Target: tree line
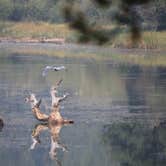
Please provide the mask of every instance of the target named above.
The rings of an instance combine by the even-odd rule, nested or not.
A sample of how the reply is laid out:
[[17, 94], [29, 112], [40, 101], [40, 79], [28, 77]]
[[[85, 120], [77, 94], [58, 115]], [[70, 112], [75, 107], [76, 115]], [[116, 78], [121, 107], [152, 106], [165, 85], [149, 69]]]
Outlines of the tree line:
[[[65, 5], [65, 1], [55, 0], [4, 0], [0, 0], [0, 20], [21, 21], [46, 21], [53, 22], [57, 23], [65, 21], [62, 14], [62, 6]], [[96, 24], [96, 22], [99, 22], [99, 24], [108, 24], [108, 20], [109, 21], [111, 25], [111, 19], [115, 14], [116, 9], [117, 11], [116, 4], [119, 1], [127, 1], [124, 3], [129, 3], [130, 0], [118, 0], [113, 3], [113, 0], [75, 0], [75, 2], [78, 6], [80, 5], [81, 10], [84, 10], [84, 13], [93, 24]], [[164, 0], [149, 0], [149, 3], [144, 5], [140, 7], [140, 5], [137, 5], [135, 9], [136, 10], [138, 11], [139, 17], [143, 24], [146, 29], [161, 30], [162, 30], [166, 29], [166, 20], [165, 22], [166, 14], [166, 1]], [[104, 6], [104, 4], [108, 5], [109, 3], [110, 1], [113, 5], [107, 9], [101, 10], [100, 6]], [[95, 1], [99, 2], [100, 5], [96, 5]], [[69, 0], [68, 3], [72, 3], [72, 1], [70, 2]], [[134, 0], [135, 2], [140, 0]]]
[[58, 22], [62, 22], [63, 20], [59, 10], [60, 4], [58, 0], [16, 0], [0, 0], [0, 20], [19, 21], [43, 21]]
[[[135, 43], [141, 38], [141, 29], [156, 31], [165, 30], [166, 28], [166, 0], [0, 0], [0, 20], [19, 21], [43, 21], [48, 22], [61, 23], [68, 22], [71, 28], [75, 29], [80, 32], [79, 41], [83, 42], [96, 41], [99, 45], [107, 42], [115, 37], [125, 29], [121, 27], [127, 27], [126, 30], [130, 32], [131, 36], [131, 40]], [[99, 28], [104, 25], [109, 26], [109, 29], [105, 29]]]

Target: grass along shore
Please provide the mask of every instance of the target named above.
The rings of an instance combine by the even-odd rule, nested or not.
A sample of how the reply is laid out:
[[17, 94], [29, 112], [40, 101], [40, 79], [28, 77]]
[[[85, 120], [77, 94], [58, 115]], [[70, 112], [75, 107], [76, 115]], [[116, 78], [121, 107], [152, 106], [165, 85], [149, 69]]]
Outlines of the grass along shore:
[[[43, 40], [44, 39], [63, 39], [68, 43], [75, 43], [77, 39], [78, 33], [73, 30], [71, 30], [67, 24], [54, 24], [43, 22], [0, 22], [0, 39], [1, 41], [5, 40], [12, 41], [23, 41], [25, 42], [29, 40], [30, 41], [39, 42]], [[152, 32], [148, 31], [142, 33], [142, 39], [138, 46], [138, 48], [151, 49], [159, 49], [166, 50], [166, 31], [158, 32]], [[127, 34], [119, 34], [111, 43], [110, 41], [110, 46], [118, 48], [130, 48], [130, 44], [131, 42]]]
[[52, 24], [44, 22], [0, 22], [0, 39], [3, 40], [7, 39], [16, 40], [20, 40], [20, 41], [25, 39], [30, 40], [30, 39], [35, 40], [39, 40], [39, 41], [45, 38], [48, 39], [58, 38], [62, 38], [69, 42], [77, 40], [75, 38], [76, 35], [75, 32], [68, 27], [67, 24]]

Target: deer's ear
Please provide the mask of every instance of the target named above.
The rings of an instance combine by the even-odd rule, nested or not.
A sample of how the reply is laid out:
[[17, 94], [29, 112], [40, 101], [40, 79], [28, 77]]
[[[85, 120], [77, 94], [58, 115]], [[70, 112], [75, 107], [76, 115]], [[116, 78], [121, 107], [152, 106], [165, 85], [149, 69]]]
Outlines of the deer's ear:
[[42, 101], [41, 98], [36, 105], [36, 107], [39, 107]]

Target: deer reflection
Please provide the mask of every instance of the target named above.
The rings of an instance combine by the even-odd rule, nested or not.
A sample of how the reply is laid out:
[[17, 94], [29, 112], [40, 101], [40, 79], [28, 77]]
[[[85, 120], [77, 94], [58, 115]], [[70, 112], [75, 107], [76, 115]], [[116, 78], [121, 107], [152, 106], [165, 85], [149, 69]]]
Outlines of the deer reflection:
[[62, 149], [62, 151], [67, 151], [67, 147], [63, 144], [61, 143], [59, 135], [62, 127], [64, 126], [62, 124], [58, 124], [56, 125], [51, 125], [49, 126], [50, 130], [51, 138], [51, 144], [50, 153], [49, 151], [50, 156], [52, 159], [56, 158], [57, 154], [57, 150], [60, 149]]
[[60, 149], [64, 152], [68, 151], [67, 150], [67, 148], [62, 142], [61, 144], [60, 137], [60, 132], [62, 128], [65, 125], [63, 124], [57, 124], [43, 123], [39, 123], [41, 124], [37, 124], [33, 130], [31, 135], [32, 137], [32, 143], [30, 147], [31, 150], [35, 149], [36, 145], [41, 143], [40, 138], [41, 131], [42, 132], [48, 130], [50, 133], [51, 142], [49, 154], [51, 159], [55, 159], [57, 161], [58, 165], [61, 165], [60, 162], [57, 157], [57, 153], [58, 149]]
[[47, 130], [48, 130], [48, 126], [45, 122], [45, 125], [44, 123], [42, 124], [37, 124], [33, 130], [31, 135], [32, 139], [32, 143], [33, 142], [30, 147], [31, 151], [32, 150], [37, 146], [35, 145], [41, 143], [39, 136], [42, 131]]

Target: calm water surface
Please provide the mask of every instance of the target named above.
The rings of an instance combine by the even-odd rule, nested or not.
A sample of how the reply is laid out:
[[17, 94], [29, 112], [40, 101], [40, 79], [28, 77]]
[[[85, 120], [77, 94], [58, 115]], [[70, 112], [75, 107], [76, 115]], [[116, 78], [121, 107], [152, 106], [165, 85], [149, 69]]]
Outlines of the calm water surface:
[[[98, 61], [86, 59], [59, 58], [46, 56], [37, 56], [9, 53], [3, 50], [0, 54], [0, 115], [6, 124], [0, 133], [0, 165], [9, 166], [48, 166], [46, 165], [78, 166], [166, 166], [166, 68], [160, 67], [145, 67], [119, 64], [115, 64], [110, 61]], [[75, 120], [75, 124], [68, 126], [62, 126], [59, 136], [61, 142], [66, 146], [68, 150], [57, 149], [56, 157], [52, 158], [49, 154], [51, 143], [49, 130], [43, 131], [40, 135], [41, 143], [36, 145], [35, 150], [29, 150], [32, 143], [31, 134], [35, 127], [39, 123], [33, 116], [29, 105], [25, 103], [24, 99], [28, 92], [33, 92], [43, 99], [42, 108], [42, 112], [50, 113], [45, 107], [46, 103], [50, 104], [49, 88], [57, 82], [62, 77], [63, 83], [59, 89], [59, 96], [69, 92], [70, 96], [61, 106], [61, 112], [64, 117]], [[50, 71], [46, 77], [42, 77], [41, 73], [44, 66], [54, 64], [67, 66], [67, 71], [53, 72]]]

